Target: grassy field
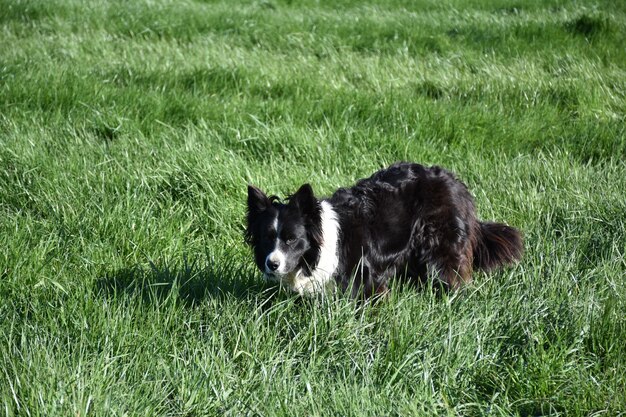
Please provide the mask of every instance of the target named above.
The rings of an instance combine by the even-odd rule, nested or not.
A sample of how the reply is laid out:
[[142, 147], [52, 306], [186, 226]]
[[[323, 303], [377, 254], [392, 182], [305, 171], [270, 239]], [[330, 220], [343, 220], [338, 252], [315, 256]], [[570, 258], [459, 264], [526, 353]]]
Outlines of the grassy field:
[[[165, 1], [0, 0], [0, 394], [1, 416], [205, 416], [239, 415], [452, 416], [626, 415], [626, 1], [501, 0]], [[475, 195], [481, 218], [508, 222], [524, 231], [527, 254], [518, 266], [489, 275], [478, 272], [472, 285], [449, 297], [397, 286], [389, 300], [374, 306], [358, 305], [342, 296], [321, 302], [303, 301], [263, 284], [242, 237], [247, 182], [284, 196], [306, 181], [322, 196], [398, 159], [441, 165], [455, 171]]]

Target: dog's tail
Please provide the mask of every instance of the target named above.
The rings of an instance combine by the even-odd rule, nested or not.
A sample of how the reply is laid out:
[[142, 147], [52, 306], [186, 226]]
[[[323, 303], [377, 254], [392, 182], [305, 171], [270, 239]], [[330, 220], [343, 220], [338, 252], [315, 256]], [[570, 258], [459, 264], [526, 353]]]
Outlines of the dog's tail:
[[490, 270], [504, 265], [513, 263], [521, 259], [523, 252], [523, 240], [521, 234], [517, 229], [501, 223], [485, 222], [480, 222], [477, 243], [474, 249], [474, 257], [473, 264], [476, 269]]

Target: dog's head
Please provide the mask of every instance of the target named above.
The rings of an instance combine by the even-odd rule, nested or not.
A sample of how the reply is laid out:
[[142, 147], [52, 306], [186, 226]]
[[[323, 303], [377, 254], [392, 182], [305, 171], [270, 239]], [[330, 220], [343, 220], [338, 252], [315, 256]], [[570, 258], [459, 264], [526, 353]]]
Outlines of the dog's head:
[[256, 265], [265, 275], [267, 279], [280, 282], [286, 286], [293, 287], [293, 281], [297, 275], [302, 274], [308, 276], [319, 260], [320, 249], [322, 238], [320, 202], [315, 198], [312, 188], [309, 184], [305, 184], [295, 193], [288, 198], [287, 204], [281, 203], [277, 197], [273, 196], [269, 197], [259, 189], [253, 186], [248, 186], [248, 203], [246, 238], [247, 243], [253, 248]]

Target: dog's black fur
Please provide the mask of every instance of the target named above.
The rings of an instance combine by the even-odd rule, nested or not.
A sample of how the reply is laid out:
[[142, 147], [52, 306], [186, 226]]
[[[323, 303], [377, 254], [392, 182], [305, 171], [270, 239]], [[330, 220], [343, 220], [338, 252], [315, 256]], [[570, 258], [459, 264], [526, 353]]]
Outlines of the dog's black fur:
[[[275, 197], [268, 197], [255, 187], [249, 186], [246, 240], [254, 249], [257, 266], [271, 278], [273, 270], [268, 255], [279, 250], [281, 254], [281, 273], [299, 273], [305, 276], [314, 276], [324, 242], [323, 201], [332, 206], [339, 228], [336, 252], [336, 267], [329, 277], [341, 288], [367, 297], [386, 292], [389, 280], [396, 277], [415, 283], [424, 283], [431, 275], [448, 289], [455, 289], [470, 281], [473, 269], [487, 270], [520, 260], [523, 250], [522, 238], [518, 230], [505, 224], [477, 221], [473, 199], [464, 184], [451, 173], [437, 166], [427, 167], [412, 163], [397, 163], [357, 182], [353, 187], [339, 189], [329, 198], [318, 201], [308, 183], [304, 185], [283, 204]], [[272, 224], [279, 225], [278, 230], [272, 230]]]

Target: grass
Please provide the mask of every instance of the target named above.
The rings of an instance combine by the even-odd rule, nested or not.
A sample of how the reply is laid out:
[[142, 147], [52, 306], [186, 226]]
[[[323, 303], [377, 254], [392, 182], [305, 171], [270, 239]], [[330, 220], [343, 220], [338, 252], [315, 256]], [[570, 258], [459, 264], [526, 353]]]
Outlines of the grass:
[[[450, 0], [446, 1], [156, 1], [0, 0], [0, 285], [0, 413], [9, 416], [278, 415], [465, 415], [469, 416], [618, 415], [626, 413], [626, 49], [626, 5], [613, 1]], [[282, 196], [306, 181], [322, 196], [398, 159], [441, 165], [457, 172], [475, 195], [481, 218], [505, 221], [524, 230], [526, 255], [520, 265], [491, 275], [477, 273], [474, 284], [448, 297], [396, 285], [390, 300], [375, 306], [359, 306], [342, 296], [322, 302], [303, 301], [264, 285], [241, 238], [247, 182]]]

